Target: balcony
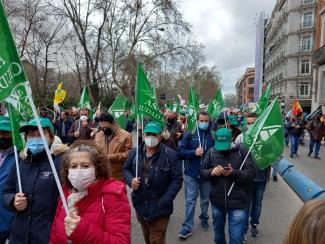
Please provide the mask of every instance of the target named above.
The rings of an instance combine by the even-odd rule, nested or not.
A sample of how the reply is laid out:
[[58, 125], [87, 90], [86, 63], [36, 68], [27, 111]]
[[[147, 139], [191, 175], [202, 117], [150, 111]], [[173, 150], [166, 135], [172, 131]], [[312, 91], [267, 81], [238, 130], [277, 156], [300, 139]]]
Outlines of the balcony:
[[325, 64], [325, 45], [323, 45], [323, 46], [316, 50], [315, 49], [314, 55], [314, 59], [315, 63], [317, 63], [319, 65]]
[[316, 7], [317, 5], [317, 4], [314, 0], [310, 1], [302, 0], [302, 3], [300, 8], [313, 7], [311, 6]]
[[311, 30], [315, 28], [315, 23], [313, 22], [309, 22], [311, 23], [301, 23], [300, 26], [300, 31], [306, 31]]

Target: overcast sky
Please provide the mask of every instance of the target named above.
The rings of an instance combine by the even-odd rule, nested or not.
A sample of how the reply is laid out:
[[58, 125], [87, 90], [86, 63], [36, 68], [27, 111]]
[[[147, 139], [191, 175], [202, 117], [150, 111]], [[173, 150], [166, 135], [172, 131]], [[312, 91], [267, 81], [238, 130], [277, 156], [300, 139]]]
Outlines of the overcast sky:
[[235, 85], [237, 80], [244, 72], [247, 67], [254, 67], [255, 57], [255, 35], [256, 31], [255, 22], [256, 14], [264, 11], [269, 17], [277, 0], [184, 0], [180, 0], [180, 5], [183, 16], [186, 20], [192, 24], [194, 34], [205, 47], [205, 59], [204, 63], [209, 66], [216, 65], [221, 74], [222, 78], [221, 82], [222, 86], [223, 94], [231, 93], [235, 93]]

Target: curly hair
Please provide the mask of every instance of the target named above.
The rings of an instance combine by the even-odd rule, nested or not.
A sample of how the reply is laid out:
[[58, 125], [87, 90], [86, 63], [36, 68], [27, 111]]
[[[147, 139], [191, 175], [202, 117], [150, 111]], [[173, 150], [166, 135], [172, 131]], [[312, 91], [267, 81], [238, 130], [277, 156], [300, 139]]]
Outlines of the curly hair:
[[66, 185], [70, 188], [72, 188], [71, 182], [69, 181], [68, 176], [70, 165], [71, 155], [74, 153], [85, 152], [90, 154], [91, 161], [95, 167], [96, 179], [103, 178], [109, 178], [111, 175], [111, 171], [109, 159], [102, 149], [95, 144], [95, 142], [86, 140], [78, 140], [70, 146], [69, 150], [64, 154], [61, 164], [61, 177], [62, 183]]

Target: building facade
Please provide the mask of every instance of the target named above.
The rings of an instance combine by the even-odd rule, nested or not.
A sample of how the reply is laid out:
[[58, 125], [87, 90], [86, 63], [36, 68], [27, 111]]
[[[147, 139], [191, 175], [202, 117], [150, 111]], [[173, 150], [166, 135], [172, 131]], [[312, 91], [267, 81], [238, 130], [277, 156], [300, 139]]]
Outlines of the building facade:
[[246, 104], [252, 102], [254, 102], [254, 84], [255, 72], [255, 68], [247, 68], [245, 72], [239, 80], [237, 81], [236, 86], [237, 105]]
[[270, 18], [266, 26], [265, 34], [266, 36], [264, 48], [265, 48], [265, 61], [264, 80], [267, 84], [272, 82], [271, 98], [278, 96], [285, 107], [287, 111], [292, 107], [294, 100], [298, 99], [304, 111], [311, 112], [313, 91], [313, 74], [312, 70], [313, 52], [315, 48], [314, 44], [316, 27], [315, 20], [317, 4], [317, 0], [278, 0]]
[[314, 41], [315, 49], [314, 56], [313, 83], [313, 109], [316, 109], [320, 105], [325, 106], [325, 0], [318, 0], [317, 8], [316, 13], [316, 26], [315, 43]]

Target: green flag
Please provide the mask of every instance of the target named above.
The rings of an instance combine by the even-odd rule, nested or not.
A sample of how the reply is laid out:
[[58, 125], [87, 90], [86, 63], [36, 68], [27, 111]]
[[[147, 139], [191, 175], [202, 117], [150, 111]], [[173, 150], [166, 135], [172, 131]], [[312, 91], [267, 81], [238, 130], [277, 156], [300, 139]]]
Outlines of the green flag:
[[10, 96], [6, 99], [8, 110], [10, 120], [12, 129], [12, 135], [13, 143], [17, 148], [19, 150], [23, 150], [24, 146], [24, 141], [19, 131], [19, 128], [26, 124], [29, 121], [33, 118], [33, 114], [32, 109], [29, 103], [25, 87], [23, 84], [19, 84], [19, 85], [15, 87]]
[[4, 10], [2, 1], [0, 1], [0, 101], [2, 101], [11, 94], [12, 91], [17, 84], [22, 83], [27, 81], [23, 68], [21, 64], [13, 38], [10, 29]]
[[128, 101], [126, 97], [120, 95], [120, 96], [117, 97], [114, 102], [111, 106], [109, 110], [109, 111], [114, 117], [116, 121], [122, 129], [126, 129], [126, 111], [128, 103]]
[[197, 114], [199, 111], [199, 102], [197, 94], [196, 95], [195, 91], [191, 85], [189, 93], [188, 111], [188, 130], [193, 130], [196, 126], [196, 118]]
[[156, 96], [153, 88], [151, 87], [149, 82], [146, 76], [140, 63], [138, 61], [137, 68], [137, 73], [136, 94], [136, 113], [139, 115], [148, 116], [148, 117], [162, 125], [164, 125], [165, 124], [163, 116], [160, 111], [158, 104], [156, 100]]
[[[244, 135], [244, 143], [248, 149], [253, 145], [251, 152], [251, 154], [257, 165], [261, 170], [265, 169], [271, 165], [283, 153], [284, 145], [284, 130], [280, 107], [277, 97], [264, 111], [258, 118], [255, 122], [248, 130]], [[253, 146], [254, 140], [256, 142]]]
[[218, 117], [224, 107], [224, 103], [221, 90], [220, 88], [216, 93], [215, 98], [211, 101], [210, 102], [208, 106], [207, 111], [210, 117], [214, 119]]
[[88, 87], [85, 86], [83, 89], [80, 99], [79, 106], [82, 110], [82, 108], [87, 108], [91, 110], [91, 106], [90, 102], [89, 95]]
[[262, 94], [262, 95], [259, 100], [256, 107], [257, 107], [257, 113], [260, 114], [266, 109], [269, 103], [269, 100], [271, 88], [271, 83], [269, 83], [266, 89]]

